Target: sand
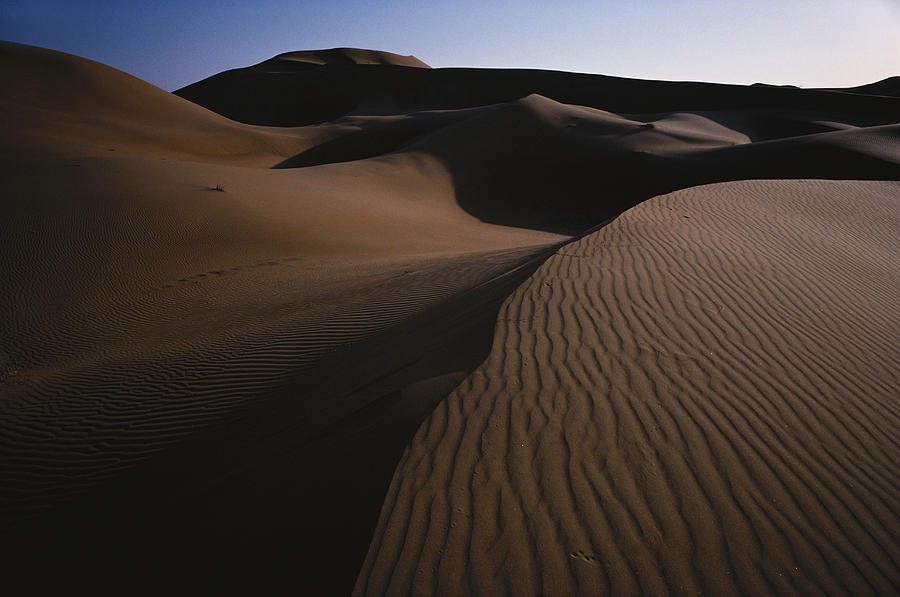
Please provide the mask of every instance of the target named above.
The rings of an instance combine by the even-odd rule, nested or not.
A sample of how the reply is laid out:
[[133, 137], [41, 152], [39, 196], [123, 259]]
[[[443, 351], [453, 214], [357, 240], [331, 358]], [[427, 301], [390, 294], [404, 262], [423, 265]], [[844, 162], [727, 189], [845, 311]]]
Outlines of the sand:
[[[10, 373], [4, 376], [6, 429], [15, 438], [4, 452], [7, 470], [21, 471], [4, 488], [29, 509], [112, 473], [228, 411], [341, 344], [362, 337], [499, 274], [561, 237], [539, 232], [499, 229], [480, 222], [456, 206], [445, 169], [431, 157], [410, 155], [364, 164], [334, 164], [312, 171], [248, 167], [265, 159], [270, 167], [283, 158], [242, 144], [248, 137], [261, 146], [282, 141], [283, 131], [261, 131], [231, 122], [104, 66], [34, 50], [26, 57], [63, 69], [86, 68], [99, 81], [83, 91], [99, 95], [112, 88], [123, 100], [105, 94], [105, 120], [53, 144], [54, 153], [25, 147], [9, 159], [5, 186], [3, 272], [15, 291], [3, 294], [3, 351]], [[83, 96], [56, 107], [51, 117], [28, 119], [37, 102], [10, 101], [24, 124], [12, 127], [13, 135], [35, 139], [34, 129], [84, 113], [83, 104], [98, 105]], [[146, 120], [147, 139], [102, 134], [109, 128], [117, 132]], [[179, 137], [170, 146], [148, 129], [178, 127]], [[53, 395], [54, 411], [28, 414]], [[211, 146], [230, 155], [220, 160], [206, 153]], [[19, 459], [42, 463], [22, 471]], [[301, 132], [291, 152], [308, 142]], [[94, 152], [78, 152], [82, 145], [92, 144]], [[79, 470], [77, 483], [71, 480], [72, 466]], [[116, 445], [112, 450], [88, 448], [99, 445]], [[189, 148], [201, 155], [182, 157]]]
[[71, 585], [116, 594], [299, 592], [366, 594], [543, 594], [893, 592], [898, 588], [896, 530], [897, 245], [895, 239], [900, 153], [895, 80], [840, 91], [648, 81], [544, 71], [431, 68], [412, 56], [348, 48], [292, 52], [199, 82], [172, 94], [102, 64], [51, 50], [1, 43], [3, 138], [0, 145], [0, 527], [4, 560], [33, 593]]
[[474, 594], [559, 595], [588, 594], [891, 594], [899, 582], [898, 424], [900, 277], [886, 265], [900, 259], [895, 231], [900, 221], [900, 183], [754, 181], [698, 187], [648, 200], [599, 231], [560, 249], [502, 305], [490, 357], [443, 401], [418, 432], [399, 463], [355, 594]]

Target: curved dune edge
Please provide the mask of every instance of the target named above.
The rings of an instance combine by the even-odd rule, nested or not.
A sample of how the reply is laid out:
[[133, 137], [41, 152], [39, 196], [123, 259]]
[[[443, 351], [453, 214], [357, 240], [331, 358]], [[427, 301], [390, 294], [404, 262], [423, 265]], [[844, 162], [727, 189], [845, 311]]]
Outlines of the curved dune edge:
[[294, 62], [320, 66], [329, 65], [388, 65], [430, 69], [429, 65], [412, 55], [402, 55], [384, 51], [345, 47], [320, 50], [302, 50], [283, 53], [263, 63], [280, 62]]
[[648, 200], [595, 233], [560, 249], [501, 307], [491, 356], [438, 407], [422, 426], [399, 463], [354, 594], [604, 595], [653, 594], [895, 594], [900, 588], [900, 406], [898, 402], [900, 277], [894, 264], [900, 263], [900, 182], [750, 181], [693, 188]]

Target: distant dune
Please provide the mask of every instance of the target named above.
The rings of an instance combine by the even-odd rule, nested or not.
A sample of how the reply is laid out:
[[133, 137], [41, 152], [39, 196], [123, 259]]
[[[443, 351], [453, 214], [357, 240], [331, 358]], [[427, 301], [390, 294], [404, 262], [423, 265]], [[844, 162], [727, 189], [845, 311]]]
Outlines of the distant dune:
[[434, 69], [412, 56], [346, 48], [289, 52], [256, 65], [221, 73], [171, 94], [110, 67], [60, 52], [2, 42], [4, 128], [0, 190], [0, 533], [11, 584], [26, 581], [32, 593], [77, 586], [117, 594], [350, 594], [417, 594], [888, 594], [900, 591], [898, 500], [899, 253], [895, 235], [900, 207], [900, 106], [895, 79], [842, 90], [652, 81], [534, 70]]
[[873, 83], [845, 89], [834, 89], [837, 91], [859, 93], [870, 95], [878, 95], [894, 97], [900, 96], [900, 76], [893, 76]]
[[388, 52], [351, 48], [335, 48], [327, 50], [313, 50], [289, 52], [282, 54], [262, 63], [268, 69], [287, 63], [300, 63], [314, 65], [324, 65], [333, 66], [370, 64], [375, 65], [388, 65], [421, 68], [430, 68], [428, 65], [414, 56], [403, 56]]
[[[592, 107], [622, 113], [655, 113], [685, 110], [738, 109], [749, 113], [793, 110], [842, 114], [838, 120], [859, 124], [896, 122], [896, 99], [891, 97], [859, 97], [866, 87], [843, 90], [800, 89], [795, 87], [744, 86], [691, 82], [653, 81], [551, 71], [511, 69], [444, 68], [440, 69], [405, 68], [391, 64], [328, 64], [315, 68], [295, 69], [288, 78], [281, 70], [285, 61], [274, 59], [250, 67], [226, 71], [180, 89], [176, 94], [236, 120], [249, 123], [288, 126], [324, 122], [349, 114], [399, 114], [427, 110], [469, 108], [516, 100], [531, 94], [539, 94], [562, 103]], [[876, 92], [893, 85], [889, 79], [876, 84]]]

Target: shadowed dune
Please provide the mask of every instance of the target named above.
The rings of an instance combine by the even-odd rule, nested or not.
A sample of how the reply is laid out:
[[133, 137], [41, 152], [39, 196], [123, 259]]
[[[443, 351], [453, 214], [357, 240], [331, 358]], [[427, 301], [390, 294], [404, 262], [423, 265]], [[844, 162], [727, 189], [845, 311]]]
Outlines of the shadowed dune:
[[656, 198], [628, 211], [602, 230], [561, 248], [501, 308], [491, 355], [430, 415], [398, 465], [356, 594], [474, 594], [561, 595], [584, 594], [891, 594], [900, 583], [898, 425], [900, 279], [892, 266], [900, 257], [895, 231], [900, 223], [900, 183], [798, 181], [757, 181], [700, 187]]
[[[306, 167], [325, 163], [368, 158], [383, 153], [423, 153], [438, 158], [451, 174], [457, 202], [465, 210], [485, 222], [572, 234], [614, 215], [643, 199], [682, 188], [729, 180], [769, 178], [897, 179], [900, 175], [900, 124], [859, 127], [809, 120], [810, 116], [719, 112], [684, 112], [626, 116], [581, 106], [565, 105], [536, 94], [515, 101], [470, 110], [418, 113], [402, 117], [357, 117], [344, 120], [358, 124], [359, 130], [336, 137], [277, 165], [281, 168]], [[816, 118], [833, 118], [820, 114]]]
[[855, 87], [843, 89], [841, 91], [871, 95], [878, 95], [896, 97], [900, 97], [900, 76], [892, 76], [876, 82]]
[[292, 126], [329, 121], [348, 114], [402, 114], [414, 111], [459, 109], [512, 101], [535, 93], [563, 103], [593, 107], [618, 112], [649, 113], [695, 110], [772, 109], [841, 113], [843, 121], [863, 125], [896, 120], [898, 99], [894, 97], [862, 96], [858, 87], [850, 91], [801, 89], [785, 87], [752, 87], [690, 82], [651, 81], [554, 71], [458, 68], [426, 69], [387, 65], [324, 66], [292, 73], [290, 77], [270, 71], [264, 62], [258, 65], [223, 72], [178, 90], [176, 94], [238, 121], [256, 124]]
[[[57, 52], [4, 43], [0, 57], [11, 82], [0, 102], [6, 115], [0, 261], [4, 292], [0, 293], [0, 513], [5, 561], [32, 590], [54, 589], [61, 580], [99, 590], [156, 593], [191, 586], [200, 591], [278, 590], [290, 569], [283, 558], [300, 557], [316, 572], [309, 585], [352, 586], [396, 457], [429, 408], [482, 359], [498, 304], [527, 271], [520, 268], [566, 237], [484, 224], [458, 208], [447, 170], [435, 159], [419, 153], [301, 170], [270, 170], [271, 165], [346, 131], [347, 126], [276, 129], [238, 124], [105, 66]], [[336, 470], [357, 471], [347, 495], [369, 497], [358, 516], [342, 515], [353, 545], [349, 559], [334, 559], [310, 545], [333, 542], [317, 517], [297, 516], [298, 503], [331, 517], [345, 507]], [[286, 463], [273, 455], [282, 453], [284, 427], [296, 429], [298, 442]], [[306, 547], [271, 536], [275, 527], [314, 539]], [[331, 469], [318, 458], [296, 463], [296, 451], [334, 452]], [[366, 443], [368, 459], [349, 461], [359, 442]], [[247, 491], [250, 476], [254, 487], [269, 489], [283, 498]], [[262, 536], [250, 512], [266, 512]], [[308, 485], [324, 483], [334, 489], [309, 495]], [[225, 487], [212, 506], [207, 491], [210, 486]], [[248, 553], [251, 536], [270, 539]], [[266, 583], [256, 577], [279, 562]], [[49, 564], [59, 572], [52, 577], [40, 573]], [[249, 512], [236, 522], [234, 508]], [[223, 443], [242, 447], [226, 453]]]
[[335, 49], [298, 51], [283, 53], [256, 66], [267, 72], [279, 72], [285, 68], [289, 69], [294, 68], [298, 65], [325, 66], [370, 65], [385, 65], [424, 68], [430, 68], [429, 66], [414, 56], [403, 56], [389, 52], [352, 48], [333, 48]]
[[563, 105], [540, 96], [531, 96], [442, 129], [407, 146], [408, 150], [436, 155], [452, 174], [459, 205], [483, 221], [570, 234], [584, 230], [586, 222], [597, 223], [648, 197], [709, 182], [759, 178], [829, 178], [900, 179], [900, 124], [831, 131], [750, 143], [751, 126], [740, 132], [717, 123], [713, 114], [674, 113], [645, 120], [639, 116], [624, 117], [584, 107]]
[[[121, 593], [276, 593], [297, 585], [324, 594], [349, 592], [362, 562], [397, 460], [423, 420], [462, 382], [449, 403], [474, 390], [471, 372], [526, 350], [501, 336], [511, 329], [499, 306], [554, 250], [644, 200], [652, 211], [663, 193], [713, 182], [754, 179], [900, 180], [899, 99], [889, 97], [891, 80], [848, 90], [811, 90], [645, 81], [541, 71], [430, 68], [413, 57], [355, 49], [290, 52], [246, 69], [229, 71], [170, 94], [115, 69], [59, 52], [2, 42], [4, 136], [0, 145], [0, 523], [4, 561], [36, 590], [66, 582]], [[894, 252], [865, 240], [897, 186], [867, 182], [749, 182], [675, 194], [694, 207], [719, 206], [694, 233], [699, 243], [687, 253], [708, 285], [723, 273], [704, 261], [721, 217], [724, 231], [766, 231], [772, 219], [775, 248], [786, 262], [759, 261], [774, 284], [801, 265], [800, 298], [848, 282], [826, 298], [816, 327], [801, 319], [799, 333], [830, 340], [836, 360], [889, 346], [896, 329], [848, 331], [844, 346], [835, 338], [860, 315], [835, 311], [839, 300], [884, 294], [897, 273], [888, 267], [854, 276], [838, 258], [807, 263], [808, 244], [824, 237], [829, 251], [868, 251], [890, 263]], [[811, 586], [879, 590], [897, 581], [885, 557], [894, 547], [880, 536], [867, 543], [828, 506], [807, 520], [837, 534], [833, 548], [789, 531], [766, 509], [788, 546], [814, 544], [831, 565], [855, 564], [868, 585], [854, 576], [828, 577], [807, 550], [795, 557], [814, 572]], [[420, 584], [407, 584], [412, 558], [428, 563], [439, 546], [428, 538], [424, 555], [397, 554], [399, 533], [420, 540], [391, 521], [425, 497], [396, 489], [406, 474], [401, 463], [358, 589], [404, 591], [445, 587], [422, 567]], [[696, 560], [697, 541], [652, 544], [667, 564], [645, 582], [712, 589]], [[646, 294], [644, 270], [625, 253], [597, 251], [596, 259], [613, 259], [633, 286], [618, 308], [629, 316], [670, 317], [670, 303]], [[608, 359], [626, 358], [633, 329], [610, 328], [588, 290], [554, 297], [554, 314], [572, 308], [597, 334], [621, 334]], [[616, 500], [636, 509], [649, 491], [664, 509], [675, 499], [643, 481], [639, 435], [617, 463], [616, 482], [637, 481]], [[516, 563], [524, 592], [549, 587], [588, 587], [597, 577], [543, 572], [537, 558]], [[593, 546], [624, 562], [650, 566], [634, 529], [615, 517], [615, 532]], [[876, 508], [861, 477], [855, 489], [832, 485], [865, 530], [872, 520], [895, 524], [879, 510], [866, 519], [855, 504]], [[823, 377], [850, 397], [882, 374], [887, 362], [875, 359], [851, 379]], [[555, 486], [523, 482], [498, 490], [519, 506], [502, 514], [514, 524], [534, 491], [556, 492]], [[804, 591], [801, 585], [760, 584], [760, 563], [722, 590]], [[881, 451], [868, 436], [861, 439], [870, 477], [879, 473], [888, 508], [892, 469], [881, 469]], [[792, 350], [799, 336], [773, 336], [766, 327], [759, 354], [772, 361]], [[804, 361], [790, 369], [769, 368], [765, 382], [795, 391], [795, 376], [819, 364]], [[750, 342], [761, 325], [742, 302], [726, 322]], [[832, 484], [796, 446], [813, 451], [806, 434], [777, 453], [801, 460], [826, 489]], [[569, 388], [556, 376], [565, 353], [540, 349], [550, 388]], [[613, 593], [645, 575], [599, 566]], [[850, 401], [857, 421], [894, 412], [887, 398], [872, 407]], [[731, 371], [704, 360], [704, 371], [749, 393]], [[483, 572], [457, 567], [464, 549], [440, 565], [481, 584]], [[629, 243], [664, 233], [669, 220], [630, 232]], [[862, 211], [846, 230], [835, 223], [849, 202]], [[700, 520], [682, 512], [671, 524], [691, 534]], [[792, 287], [780, 285], [750, 306], [760, 310]], [[505, 574], [505, 551], [476, 565]], [[728, 258], [759, 252], [736, 235]], [[813, 225], [810, 195], [823, 194], [822, 221]], [[436, 454], [457, 450], [454, 438], [435, 439]], [[804, 246], [777, 236], [795, 224]], [[568, 566], [595, 556], [578, 544]], [[753, 497], [762, 474], [745, 464]], [[685, 458], [705, 453], [685, 439], [680, 445]], [[741, 427], [747, 445], [760, 451], [764, 442]], [[543, 549], [521, 533], [523, 554]], [[698, 418], [687, 435], [713, 432]], [[616, 377], [609, 384], [627, 391], [635, 380]], [[841, 435], [850, 458], [860, 455], [857, 444]], [[585, 263], [582, 284], [592, 283], [598, 273]], [[847, 422], [837, 415], [822, 427], [834, 431]], [[887, 294], [872, 312], [890, 315]], [[419, 528], [441, 537], [440, 521]], [[585, 522], [558, 504], [563, 520]], [[794, 477], [774, 471], [795, 494]], [[590, 247], [602, 230], [572, 246]], [[671, 259], [648, 270], [664, 276]], [[813, 488], [805, 468], [793, 473]], [[711, 508], [732, 508], [714, 495]], [[687, 335], [698, 322], [673, 327]]]
[[[382, 280], [379, 288], [353, 289], [364, 305], [305, 327], [295, 336], [241, 358], [206, 353], [208, 362], [163, 399], [145, 387], [148, 380], [180, 374], [155, 363], [131, 362], [127, 371], [95, 371], [93, 380], [124, 381], [132, 397], [113, 387], [104, 396], [127, 398], [129, 408], [117, 418], [103, 402], [68, 392], [68, 413], [46, 413], [37, 427], [42, 432], [62, 422], [69, 433], [23, 444], [44, 449], [30, 455], [33, 464], [8, 481], [32, 495], [4, 495], [5, 504], [17, 506], [21, 523], [23, 497], [32, 508], [45, 505], [35, 499], [58, 498], [52, 509], [4, 531], [17, 550], [6, 557], [34, 588], [56, 586], [58, 577], [42, 578], [41, 569], [52, 561], [60, 577], [100, 590], [147, 594], [284, 592], [297, 583], [323, 593], [349, 593], [368, 544], [395, 461], [416, 428], [439, 400], [484, 358], [499, 304], [548, 254], [525, 250], [502, 255], [479, 255], [431, 264], [431, 272], [403, 272], [406, 283]], [[117, 433], [119, 441], [93, 456], [119, 458], [121, 469], [110, 472], [76, 454], [59, 454], [58, 449], [90, 445]], [[88, 487], [62, 501], [49, 490], [76, 466]], [[82, 408], [96, 411], [94, 432], [78, 437], [70, 428], [78, 398]], [[450, 284], [461, 286], [476, 276], [484, 282], [451, 296]], [[108, 477], [100, 483], [84, 474], [87, 464]], [[531, 253], [535, 257], [491, 280], [485, 275], [521, 263]], [[274, 331], [267, 338], [282, 339], [291, 329]], [[20, 445], [12, 455], [25, 463]], [[29, 467], [38, 479], [24, 477]]]
[[[448, 175], [435, 159], [413, 154], [360, 164], [333, 164], [313, 170], [288, 171], [246, 166], [272, 160], [272, 146], [286, 137], [291, 144], [307, 143], [309, 136], [236, 124], [110, 68], [62, 54], [10, 45], [6, 59], [61, 90], [23, 88], [35, 97], [14, 94], [4, 103], [14, 116], [4, 185], [3, 252], [0, 258], [6, 289], [0, 301], [0, 352], [4, 358], [3, 392], [3, 518], [9, 521], [91, 486], [277, 386], [285, 376], [307, 367], [333, 348], [363, 338], [498, 275], [563, 237], [483, 224], [457, 208]], [[85, 113], [85, 105], [96, 111], [97, 123], [61, 134], [53, 152], [13, 142]], [[116, 135], [135, 123], [148, 128], [147, 138]], [[62, 96], [47, 118], [36, 118], [32, 110]], [[214, 145], [224, 155], [215, 165], [206, 149]], [[172, 141], [149, 130], [179, 131]], [[200, 152], [201, 163], [183, 154], [190, 149]], [[53, 69], [63, 72], [58, 78], [39, 73]]]

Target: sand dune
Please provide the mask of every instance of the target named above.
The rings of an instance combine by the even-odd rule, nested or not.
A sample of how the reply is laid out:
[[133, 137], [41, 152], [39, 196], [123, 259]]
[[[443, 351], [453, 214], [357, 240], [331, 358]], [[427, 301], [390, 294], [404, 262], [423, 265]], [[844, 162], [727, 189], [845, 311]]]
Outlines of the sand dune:
[[491, 356], [436, 409], [407, 449], [395, 475], [355, 594], [615, 594], [891, 594], [900, 582], [898, 531], [898, 389], [900, 364], [895, 323], [900, 319], [900, 278], [885, 265], [900, 259], [895, 233], [900, 212], [899, 183], [756, 181], [699, 187], [646, 201], [599, 231], [561, 249], [507, 300], [500, 312]]
[[416, 139], [398, 151], [422, 152], [438, 157], [451, 173], [459, 205], [483, 221], [571, 234], [584, 230], [584, 222], [600, 222], [649, 197], [689, 186], [730, 180], [789, 177], [891, 179], [900, 178], [899, 125], [856, 127], [751, 142], [760, 125], [749, 119], [740, 127], [730, 128], [730, 119], [714, 113], [677, 112], [663, 115], [621, 116], [589, 108], [562, 104], [541, 96], [533, 95], [499, 106]]
[[0, 64], [7, 82], [0, 100], [5, 120], [5, 141], [2, 146], [4, 159], [18, 160], [24, 150], [45, 155], [105, 155], [109, 152], [125, 152], [161, 157], [182, 158], [250, 166], [267, 166], [316, 144], [320, 138], [319, 131], [263, 129], [241, 125], [177, 97], [123, 72], [89, 60], [58, 52], [0, 41]]
[[294, 72], [290, 78], [268, 70], [265, 62], [255, 66], [223, 72], [178, 90], [176, 94], [239, 121], [256, 124], [291, 126], [331, 121], [341, 116], [356, 114], [401, 114], [425, 110], [461, 109], [513, 101], [536, 93], [560, 102], [626, 113], [654, 113], [690, 110], [725, 110], [794, 112], [813, 114], [820, 112], [841, 113], [839, 121], [866, 124], [896, 121], [897, 98], [882, 95], [892, 84], [890, 79], [874, 88], [875, 94], [869, 95], [864, 87], [841, 90], [820, 90], [785, 87], [758, 87], [689, 82], [652, 81], [551, 71], [459, 68], [425, 69], [384, 65], [359, 64], [352, 68], [326, 66]]
[[677, 112], [661, 114], [619, 115], [587, 107], [563, 104], [539, 95], [530, 95], [517, 101], [457, 111], [420, 112], [400, 117], [349, 117], [341, 120], [356, 127], [282, 163], [278, 167], [304, 167], [373, 157], [384, 154], [425, 154], [438, 158], [451, 175], [457, 203], [465, 210], [486, 222], [570, 234], [584, 230], [584, 222], [599, 222], [648, 197], [691, 186], [729, 180], [790, 177], [892, 179], [900, 177], [897, 125], [853, 126], [829, 120], [837, 115], [795, 115], [726, 111]]
[[328, 66], [355, 65], [365, 64], [374, 65], [386, 65], [423, 68], [430, 68], [429, 66], [414, 56], [404, 56], [388, 52], [353, 48], [336, 48], [325, 50], [313, 50], [289, 52], [277, 56], [257, 66], [262, 67], [263, 64], [269, 72], [278, 66], [284, 66], [284, 63], [295, 63]]
[[[0, 143], [0, 523], [4, 561], [36, 590], [64, 578], [104, 593], [271, 593], [298, 586], [321, 594], [348, 593], [369, 548], [356, 592], [676, 592], [889, 592], [897, 587], [895, 433], [896, 343], [896, 182], [900, 177], [900, 99], [891, 96], [892, 80], [841, 91], [649, 81], [531, 70], [433, 69], [411, 56], [348, 48], [294, 52], [203, 80], [172, 95], [108, 66], [50, 50], [2, 42], [4, 138]], [[428, 418], [397, 470], [402, 450]]]
[[843, 89], [839, 91], [842, 91], [872, 95], [878, 95], [896, 97], [900, 96], [900, 76], [893, 76], [873, 83], [862, 85], [856, 87]]
[[[3, 421], [4, 519], [14, 520], [115, 474], [208, 422], [215, 421], [337, 347], [366, 336], [496, 276], [563, 237], [485, 225], [457, 207], [446, 170], [429, 156], [407, 155], [360, 164], [333, 164], [313, 170], [274, 170], [247, 165], [272, 165], [285, 157], [272, 148], [284, 139], [297, 150], [313, 137], [303, 132], [275, 131], [237, 124], [107, 67], [62, 54], [10, 45], [6, 57], [24, 73], [59, 86], [60, 91], [23, 85], [4, 103], [13, 115], [4, 188], [2, 272], [9, 289], [0, 302], [0, 350], [3, 356]], [[89, 111], [97, 120], [84, 127], [66, 128], [66, 124]], [[36, 128], [48, 137], [12, 150], [17, 139], [36, 139]], [[135, 126], [146, 127], [146, 139], [121, 132]], [[56, 78], [45, 74], [51, 68], [64, 73]]]

